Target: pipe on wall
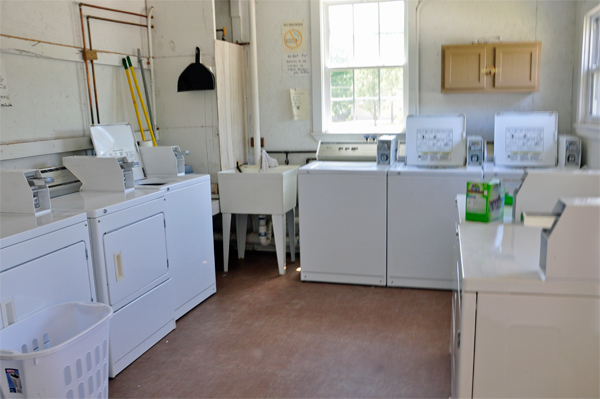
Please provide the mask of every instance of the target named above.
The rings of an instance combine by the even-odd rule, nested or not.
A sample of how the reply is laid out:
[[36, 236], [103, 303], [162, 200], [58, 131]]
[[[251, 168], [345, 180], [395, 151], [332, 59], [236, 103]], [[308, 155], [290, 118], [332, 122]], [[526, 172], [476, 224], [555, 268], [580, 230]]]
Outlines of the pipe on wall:
[[[249, 6], [250, 46], [250, 64], [252, 107], [252, 120], [254, 143], [260, 143], [260, 123], [259, 104], [258, 71], [257, 48], [256, 19], [255, 0], [249, 0]], [[261, 149], [260, 145], [255, 145], [254, 150], [254, 165], [260, 165]]]

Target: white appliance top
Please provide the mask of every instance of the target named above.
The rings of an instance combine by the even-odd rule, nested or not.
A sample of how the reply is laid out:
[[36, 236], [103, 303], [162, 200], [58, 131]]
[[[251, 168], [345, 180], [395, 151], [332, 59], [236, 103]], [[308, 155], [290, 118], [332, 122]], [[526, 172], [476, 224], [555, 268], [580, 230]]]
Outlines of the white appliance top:
[[375, 162], [358, 162], [320, 161], [314, 161], [300, 168], [298, 174], [310, 174], [312, 173], [327, 174], [333, 173], [338, 174], [362, 174], [385, 175], [390, 167], [390, 165], [378, 164]]
[[420, 115], [408, 115], [406, 122], [406, 164], [410, 165], [431, 166], [461, 166], [466, 164], [466, 118], [464, 114], [435, 114], [429, 115], [424, 114]]
[[[484, 178], [490, 178], [494, 177], [509, 178], [521, 179], [523, 176], [526, 170], [525, 168], [511, 167], [496, 165], [490, 162], [483, 162], [483, 168]], [[550, 168], [550, 170], [554, 170], [554, 168]]]
[[459, 225], [462, 268], [461, 272], [462, 282], [462, 289], [466, 292], [517, 293], [533, 294], [595, 296], [600, 295], [600, 288], [597, 283], [553, 281], [543, 281], [540, 275], [540, 258], [541, 228], [493, 223], [468, 223]]
[[87, 192], [74, 193], [51, 199], [53, 209], [62, 210], [74, 210], [87, 212], [87, 218], [97, 218], [110, 213], [116, 212], [153, 200], [164, 198], [164, 192], [157, 188], [153, 190], [149, 188], [142, 190], [136, 190], [126, 193]]
[[87, 217], [84, 212], [68, 211], [53, 211], [36, 217], [34, 214], [0, 213], [0, 248], [8, 247], [17, 243], [50, 233], [57, 230], [76, 224], [87, 221]]
[[141, 180], [135, 182], [136, 189], [160, 189], [164, 191], [168, 188], [173, 189], [177, 189], [192, 185], [201, 183], [206, 181], [210, 181], [210, 175], [196, 174], [188, 174], [181, 176], [150, 176], [145, 179]]
[[499, 165], [504, 165], [512, 167], [521, 167], [525, 166], [536, 167], [545, 167], [556, 166], [557, 162], [558, 148], [557, 144], [558, 136], [558, 112], [502, 112], [495, 115], [494, 138], [494, 164]]
[[482, 179], [483, 175], [482, 167], [479, 165], [470, 165], [461, 167], [449, 168], [423, 167], [419, 166], [407, 165], [403, 163], [394, 163], [389, 169], [388, 174], [411, 175], [425, 175], [448, 176], [461, 176], [470, 175], [471, 178], [476, 179]]

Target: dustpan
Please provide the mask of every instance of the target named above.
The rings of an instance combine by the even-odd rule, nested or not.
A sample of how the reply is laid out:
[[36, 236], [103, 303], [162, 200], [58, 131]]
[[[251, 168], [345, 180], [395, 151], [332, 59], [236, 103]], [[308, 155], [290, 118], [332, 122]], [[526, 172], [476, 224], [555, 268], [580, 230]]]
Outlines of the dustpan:
[[190, 64], [179, 76], [177, 92], [201, 90], [211, 90], [215, 89], [215, 76], [207, 67], [200, 63], [200, 49], [196, 46], [195, 63]]

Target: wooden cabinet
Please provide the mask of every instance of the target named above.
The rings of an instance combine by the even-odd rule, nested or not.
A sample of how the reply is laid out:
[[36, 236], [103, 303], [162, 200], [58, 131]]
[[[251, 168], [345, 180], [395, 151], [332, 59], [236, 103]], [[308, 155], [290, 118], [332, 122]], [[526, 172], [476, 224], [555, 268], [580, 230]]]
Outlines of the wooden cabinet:
[[442, 67], [441, 92], [455, 92], [523, 92], [540, 91], [541, 42], [529, 42], [527, 43], [503, 43], [442, 46]]

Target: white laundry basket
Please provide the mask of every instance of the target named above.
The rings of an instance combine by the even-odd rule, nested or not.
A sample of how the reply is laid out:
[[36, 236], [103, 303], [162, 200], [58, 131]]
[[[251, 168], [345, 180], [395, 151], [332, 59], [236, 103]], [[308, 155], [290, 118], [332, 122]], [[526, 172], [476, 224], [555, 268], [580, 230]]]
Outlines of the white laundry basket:
[[0, 394], [4, 398], [108, 398], [108, 356], [109, 320], [113, 312], [109, 305], [98, 303], [65, 303], [46, 308], [7, 327], [0, 331]]

